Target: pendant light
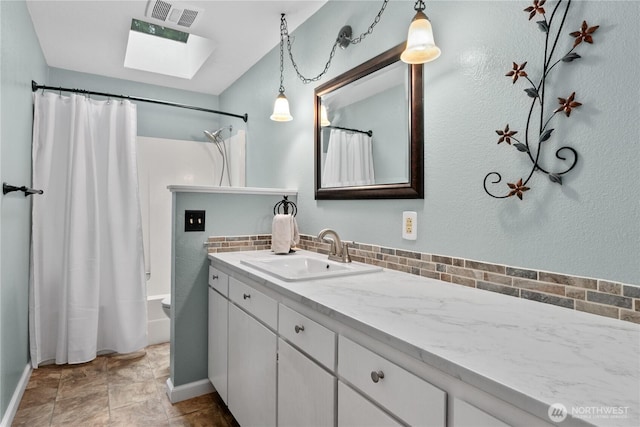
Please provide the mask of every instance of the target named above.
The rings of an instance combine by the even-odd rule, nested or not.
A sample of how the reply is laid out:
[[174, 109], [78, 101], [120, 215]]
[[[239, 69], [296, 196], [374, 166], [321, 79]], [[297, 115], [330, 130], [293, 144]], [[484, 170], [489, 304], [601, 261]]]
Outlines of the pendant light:
[[410, 25], [408, 33], [406, 48], [401, 55], [401, 60], [406, 63], [411, 64], [419, 64], [429, 62], [438, 58], [442, 51], [435, 45], [431, 23], [428, 18], [423, 12], [425, 5], [423, 0], [417, 0], [413, 9], [417, 11]]
[[290, 113], [289, 103], [284, 93], [285, 91], [283, 83], [283, 43], [284, 37], [283, 39], [284, 14], [281, 15], [280, 40], [280, 82], [279, 93], [275, 101], [273, 113], [270, 117], [271, 120], [281, 122], [291, 121], [293, 118]]

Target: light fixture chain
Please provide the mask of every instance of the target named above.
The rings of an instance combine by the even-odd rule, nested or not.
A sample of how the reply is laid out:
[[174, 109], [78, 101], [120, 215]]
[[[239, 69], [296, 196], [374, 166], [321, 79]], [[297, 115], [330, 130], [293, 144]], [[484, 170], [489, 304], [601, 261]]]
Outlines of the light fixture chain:
[[286, 30], [286, 26], [285, 15], [283, 14], [281, 15], [280, 36], [280, 85], [279, 92], [284, 94], [283, 75], [284, 70], [283, 61], [283, 38]]
[[361, 42], [365, 38], [369, 35], [373, 33], [374, 27], [378, 24], [385, 9], [389, 0], [384, 0], [381, 8], [366, 32], [362, 33], [361, 35], [354, 39], [349, 42], [352, 44], [357, 44]]
[[[282, 13], [281, 22], [281, 39], [286, 36], [288, 53], [295, 71], [297, 75], [304, 84], [306, 84], [320, 80], [325, 75], [329, 69], [337, 48], [340, 42], [340, 37], [337, 38], [333, 45], [328, 59], [322, 72], [314, 77], [310, 78], [305, 77], [300, 71], [297, 64], [293, 58], [291, 38], [288, 31], [285, 15]], [[358, 44], [366, 37], [373, 32], [374, 27], [378, 24], [389, 0], [384, 0], [381, 8], [366, 32], [363, 33], [355, 39], [349, 40], [349, 44]], [[281, 43], [281, 76], [282, 74], [282, 41]]]

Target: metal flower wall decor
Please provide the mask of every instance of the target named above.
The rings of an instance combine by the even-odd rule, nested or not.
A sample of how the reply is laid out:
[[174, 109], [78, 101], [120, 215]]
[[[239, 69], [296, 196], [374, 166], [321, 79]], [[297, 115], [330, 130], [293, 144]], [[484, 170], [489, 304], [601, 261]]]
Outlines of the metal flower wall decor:
[[[564, 170], [552, 171], [541, 165], [540, 153], [550, 142], [554, 129], [551, 125], [557, 114], [563, 113], [566, 118], [570, 117], [573, 110], [581, 106], [574, 91], [565, 97], [558, 97], [556, 107], [550, 114], [546, 109], [546, 83], [550, 73], [560, 64], [570, 64], [582, 57], [574, 51], [581, 45], [593, 43], [593, 35], [600, 26], [590, 26], [584, 20], [579, 30], [568, 34], [574, 38], [573, 47], [557, 60], [556, 49], [572, 0], [558, 0], [552, 8], [550, 16], [545, 9], [546, 0], [534, 0], [532, 5], [523, 10], [528, 13], [529, 21], [540, 15], [542, 20], [535, 21], [539, 29], [544, 35], [544, 61], [540, 78], [535, 83], [525, 70], [527, 62], [519, 64], [513, 61], [512, 68], [505, 76], [509, 77], [514, 85], [518, 82], [526, 84], [524, 92], [531, 100], [524, 132], [519, 134], [518, 130], [511, 129], [508, 123], [502, 130], [495, 130], [499, 137], [497, 144], [505, 142], [505, 146], [513, 146], [518, 152], [527, 155], [532, 164], [528, 176], [507, 183], [508, 189], [501, 195], [490, 192], [488, 184], [498, 184], [503, 180], [499, 172], [489, 172], [484, 179], [484, 190], [492, 197], [500, 199], [516, 196], [521, 201], [524, 193], [530, 189], [527, 185], [536, 170], [546, 174], [551, 182], [562, 185], [562, 177], [576, 166], [579, 153], [573, 148], [565, 145], [556, 150], [556, 158], [566, 162]], [[539, 125], [535, 126], [532, 122], [536, 111], [539, 112]]]

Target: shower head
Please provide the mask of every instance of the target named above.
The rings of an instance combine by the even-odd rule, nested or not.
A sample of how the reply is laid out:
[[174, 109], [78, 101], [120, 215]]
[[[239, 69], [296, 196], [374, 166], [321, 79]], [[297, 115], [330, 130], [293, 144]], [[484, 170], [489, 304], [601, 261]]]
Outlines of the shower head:
[[203, 131], [204, 133], [211, 142], [220, 142], [221, 138], [220, 137], [221, 132], [226, 129], [229, 129], [230, 133], [232, 131], [232, 127], [230, 124], [229, 126], [225, 126], [214, 131], [210, 131], [206, 130]]

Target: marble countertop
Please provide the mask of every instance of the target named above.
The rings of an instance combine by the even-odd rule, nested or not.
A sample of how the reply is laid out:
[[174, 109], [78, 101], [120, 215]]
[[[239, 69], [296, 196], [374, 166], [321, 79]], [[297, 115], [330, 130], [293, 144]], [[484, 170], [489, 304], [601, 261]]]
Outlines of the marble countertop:
[[[546, 421], [549, 405], [561, 403], [571, 412], [573, 407], [583, 413], [571, 420], [572, 424], [581, 423], [603, 426], [640, 426], [640, 325], [440, 281], [385, 269], [381, 272], [336, 278], [295, 282], [285, 282], [240, 263], [244, 259], [262, 259], [277, 256], [269, 251], [210, 254], [209, 258], [215, 262], [222, 262], [227, 269], [247, 276], [259, 283], [385, 343], [450, 375], [491, 394]], [[313, 252], [300, 251], [289, 256], [327, 257]]]

